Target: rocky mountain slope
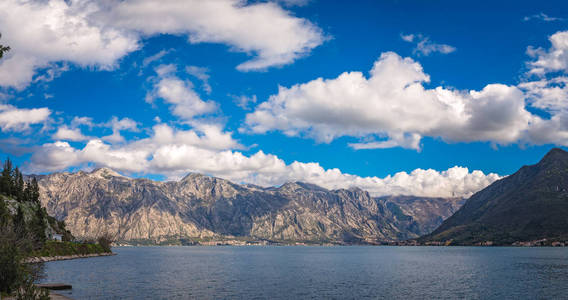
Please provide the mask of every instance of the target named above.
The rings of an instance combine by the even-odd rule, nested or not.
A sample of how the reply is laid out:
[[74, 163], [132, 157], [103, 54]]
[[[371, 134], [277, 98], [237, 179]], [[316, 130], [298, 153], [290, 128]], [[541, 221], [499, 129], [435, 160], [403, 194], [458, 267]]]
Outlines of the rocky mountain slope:
[[458, 211], [431, 234], [420, 240], [424, 242], [435, 242], [460, 245], [489, 244], [506, 245], [544, 239], [551, 241], [563, 241], [568, 240], [568, 152], [558, 149], [552, 149], [537, 165], [524, 166], [512, 175], [495, 182], [483, 190], [473, 195]]
[[42, 203], [52, 215], [65, 222], [74, 235], [80, 237], [94, 237], [104, 233], [114, 234], [119, 241], [144, 241], [152, 243], [183, 241], [190, 243], [228, 239], [266, 240], [276, 242], [341, 243], [374, 243], [412, 238], [428, 233], [459, 208], [461, 204], [459, 199], [403, 197], [385, 197], [374, 199], [365, 191], [358, 189], [327, 190], [314, 185], [298, 182], [271, 188], [235, 184], [226, 180], [197, 174], [190, 174], [180, 181], [161, 182], [144, 179], [130, 179], [103, 167], [92, 172], [60, 173], [38, 176]]

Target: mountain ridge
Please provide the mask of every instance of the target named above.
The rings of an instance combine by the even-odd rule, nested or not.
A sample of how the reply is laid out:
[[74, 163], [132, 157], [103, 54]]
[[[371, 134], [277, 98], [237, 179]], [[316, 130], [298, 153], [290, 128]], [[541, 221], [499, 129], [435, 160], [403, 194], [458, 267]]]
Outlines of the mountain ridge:
[[[119, 241], [145, 240], [157, 243], [174, 240], [188, 240], [192, 243], [221, 239], [246, 239], [282, 242], [337, 243], [376, 243], [417, 237], [433, 229], [460, 206], [459, 199], [427, 198], [422, 197], [424, 203], [404, 204], [402, 210], [396, 203], [396, 197], [390, 199], [372, 198], [368, 192], [358, 189], [345, 189], [329, 190], [309, 183], [297, 182], [286, 183], [278, 187], [262, 187], [236, 184], [227, 180], [196, 173], [190, 173], [180, 180], [163, 182], [146, 179], [134, 179], [123, 176], [109, 169], [98, 169], [91, 172], [59, 173], [38, 176], [42, 202], [49, 212], [67, 223], [73, 234], [80, 237], [93, 236], [107, 232], [115, 235]], [[413, 217], [413, 207], [421, 207], [425, 211]], [[438, 204], [425, 205], [430, 202]]]
[[432, 233], [420, 239], [424, 242], [436, 242], [461, 245], [484, 244], [508, 245], [542, 239], [555, 240], [568, 240], [568, 152], [558, 148], [553, 148], [536, 164], [523, 166], [513, 174], [495, 182], [472, 196], [466, 202], [455, 214], [446, 220]]

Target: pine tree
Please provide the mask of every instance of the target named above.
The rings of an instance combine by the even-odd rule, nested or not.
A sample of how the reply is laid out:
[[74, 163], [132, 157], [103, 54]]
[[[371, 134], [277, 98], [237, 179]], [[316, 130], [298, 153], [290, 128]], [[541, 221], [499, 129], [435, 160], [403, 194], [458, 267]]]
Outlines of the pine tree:
[[18, 167], [16, 167], [14, 171], [14, 175], [15, 191], [14, 195], [19, 202], [23, 202], [24, 200], [24, 182], [22, 173], [20, 172]]
[[4, 163], [3, 169], [1, 174], [0, 177], [0, 193], [10, 196], [13, 194], [13, 186], [14, 186], [12, 174], [12, 163], [8, 157]]
[[38, 183], [35, 177], [33, 177], [31, 181], [31, 201], [37, 203], [39, 203], [39, 199], [40, 193]]
[[0, 229], [2, 229], [7, 228], [10, 223], [9, 222], [11, 218], [10, 213], [4, 200], [0, 196]]
[[31, 223], [30, 229], [34, 237], [34, 248], [38, 249], [42, 248], [46, 241], [45, 231], [47, 227], [45, 221], [47, 213], [45, 211], [40, 205], [37, 205], [34, 217]]
[[22, 238], [26, 236], [27, 230], [24, 213], [21, 205], [18, 205], [17, 213], [16, 214], [13, 220], [14, 224], [14, 230], [19, 238]]
[[25, 186], [23, 192], [23, 196], [24, 202], [31, 201], [32, 201], [32, 193], [31, 188], [32, 184], [30, 180], [28, 178], [28, 180], [25, 184]]

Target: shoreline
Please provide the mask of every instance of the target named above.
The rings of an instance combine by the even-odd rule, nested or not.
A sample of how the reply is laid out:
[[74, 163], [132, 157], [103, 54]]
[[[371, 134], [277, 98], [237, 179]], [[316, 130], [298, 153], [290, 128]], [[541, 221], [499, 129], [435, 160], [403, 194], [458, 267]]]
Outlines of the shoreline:
[[124, 245], [113, 246], [117, 248], [140, 247], [361, 247], [359, 246], [368, 247], [465, 247], [488, 248], [564, 248], [568, 247], [568, 244], [562, 245], [520, 245], [516, 244], [506, 245], [450, 245], [416, 244], [276, 244], [260, 245], [256, 244], [238, 245], [225, 244], [209, 245], [198, 244], [194, 245], [161, 245], [157, 244], [151, 245], [152, 244], [140, 245], [129, 245], [123, 244]]
[[88, 258], [104, 256], [113, 256], [117, 254], [115, 253], [93, 253], [95, 254], [75, 255], [51, 256], [45, 257], [31, 257], [24, 259], [24, 263], [38, 263], [56, 261], [64, 260], [68, 260], [84, 258]]

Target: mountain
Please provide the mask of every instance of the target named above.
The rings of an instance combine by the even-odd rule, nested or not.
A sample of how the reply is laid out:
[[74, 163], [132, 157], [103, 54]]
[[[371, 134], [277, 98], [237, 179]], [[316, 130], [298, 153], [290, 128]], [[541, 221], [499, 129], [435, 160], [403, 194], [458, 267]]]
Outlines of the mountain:
[[485, 244], [507, 245], [545, 239], [552, 241], [568, 240], [568, 152], [556, 148], [549, 151], [539, 163], [529, 166], [524, 166], [514, 174], [497, 181], [481, 191], [475, 194], [452, 216], [431, 234], [419, 240], [426, 243], [440, 243], [460, 245]]
[[49, 213], [64, 221], [76, 237], [95, 237], [104, 233], [111, 233], [120, 241], [143, 243], [201, 243], [223, 240], [260, 240], [284, 243], [376, 243], [413, 238], [428, 233], [459, 208], [461, 204], [460, 199], [406, 197], [401, 196], [373, 198], [366, 192], [357, 188], [330, 190], [314, 185], [300, 182], [287, 183], [279, 187], [264, 188], [252, 185], [239, 185], [223, 179], [197, 174], [190, 174], [179, 181], [159, 182], [146, 179], [131, 179], [103, 167], [92, 172], [60, 173], [36, 176], [39, 182], [41, 201]]
[[384, 196], [386, 197], [375, 198], [379, 201], [383, 202], [392, 215], [391, 219], [395, 223], [397, 228], [406, 228], [407, 236], [401, 240], [415, 238], [427, 233], [430, 233], [440, 226], [444, 220], [455, 213], [464, 203], [466, 199], [460, 198], [429, 198], [410, 196]]

